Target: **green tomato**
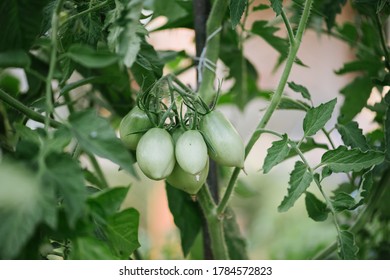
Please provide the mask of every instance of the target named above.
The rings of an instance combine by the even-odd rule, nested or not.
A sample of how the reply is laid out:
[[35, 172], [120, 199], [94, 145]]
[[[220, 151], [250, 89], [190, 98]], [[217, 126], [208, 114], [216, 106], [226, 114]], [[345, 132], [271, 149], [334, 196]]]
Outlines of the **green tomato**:
[[138, 144], [136, 151], [136, 155], [138, 164], [140, 168], [145, 175], [151, 179], [157, 180], [161, 180], [170, 175], [175, 165], [175, 161], [174, 148], [173, 140], [170, 134], [165, 130], [161, 128], [152, 128], [142, 136]]
[[206, 141], [210, 145], [209, 151], [210, 157], [218, 163], [222, 165], [242, 168], [244, 167], [245, 151], [243, 140], [228, 119], [219, 111], [212, 111], [203, 117], [200, 122], [200, 130], [202, 131]]
[[206, 165], [208, 158], [207, 150], [207, 146], [200, 132], [195, 130], [190, 130], [183, 133], [178, 139], [175, 146], [175, 153], [177, 162], [184, 171], [193, 175], [195, 175], [202, 171]]
[[136, 150], [139, 141], [144, 134], [146, 130], [153, 127], [153, 123], [150, 120], [145, 112], [141, 110], [138, 106], [135, 106], [121, 121], [119, 128], [119, 132], [121, 140], [127, 148], [132, 150]]
[[176, 163], [175, 167], [172, 173], [165, 179], [169, 184], [176, 188], [184, 191], [192, 195], [197, 193], [206, 181], [208, 175], [209, 169], [209, 162], [207, 159], [206, 165], [201, 172], [196, 175], [189, 174], [182, 169], [179, 164]]

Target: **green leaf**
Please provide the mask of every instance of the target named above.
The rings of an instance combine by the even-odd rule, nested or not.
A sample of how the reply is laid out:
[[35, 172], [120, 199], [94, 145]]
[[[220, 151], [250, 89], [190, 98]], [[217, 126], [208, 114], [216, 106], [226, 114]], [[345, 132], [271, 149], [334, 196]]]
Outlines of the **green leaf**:
[[80, 167], [76, 161], [66, 154], [51, 153], [45, 160], [46, 167], [46, 171], [44, 175], [44, 183], [51, 186], [57, 190], [63, 200], [63, 204], [70, 227], [74, 227], [78, 219], [84, 214], [85, 206], [85, 202], [87, 195], [84, 183], [84, 177]]
[[268, 5], [264, 4], [260, 4], [256, 6], [254, 8], [253, 6], [253, 11], [257, 11], [269, 9], [271, 7]]
[[363, 180], [361, 186], [361, 195], [364, 201], [364, 202], [368, 203], [370, 196], [371, 191], [374, 184], [373, 174], [372, 169], [364, 174], [362, 178]]
[[45, 185], [41, 185], [36, 176], [23, 166], [3, 160], [0, 164], [0, 219], [1, 223], [0, 230], [0, 259], [12, 259], [18, 256], [23, 247], [28, 241], [33, 234], [37, 225], [44, 222], [52, 228], [56, 228], [57, 220], [55, 196], [54, 190]]
[[358, 60], [350, 62], [344, 64], [342, 68], [334, 72], [338, 75], [340, 75], [353, 72], [360, 72], [364, 71], [373, 75], [379, 71], [382, 67], [382, 65], [381, 61], [376, 60], [372, 59], [360, 59], [362, 60]]
[[255, 34], [259, 35], [261, 37], [276, 50], [280, 53], [282, 57], [286, 57], [288, 52], [288, 40], [283, 38], [278, 37], [274, 35], [279, 29], [279, 28], [271, 26], [268, 25], [268, 21], [260, 20], [261, 21], [256, 21], [253, 25], [251, 31]]
[[358, 77], [351, 83], [339, 91], [345, 96], [344, 104], [341, 106], [340, 112], [339, 123], [347, 123], [351, 121], [364, 107], [366, 105], [367, 101], [370, 96], [372, 88], [372, 83], [371, 78], [367, 76]]
[[329, 210], [324, 202], [320, 200], [313, 194], [309, 192], [306, 192], [305, 200], [306, 208], [309, 217], [315, 221], [319, 222], [324, 221], [328, 218]]
[[327, 26], [327, 29], [330, 31], [333, 27], [335, 25], [336, 19], [337, 14], [341, 14], [343, 6], [346, 4], [347, 0], [322, 0], [320, 4], [320, 11], [324, 14], [324, 18]]
[[332, 199], [332, 204], [334, 208], [337, 212], [340, 212], [346, 210], [351, 210], [355, 207], [356, 203], [355, 199], [348, 194], [344, 192], [338, 192]]
[[129, 187], [117, 187], [113, 188], [107, 189], [98, 192], [89, 197], [88, 202], [92, 207], [94, 212], [103, 218], [113, 215], [119, 210], [129, 190]]
[[311, 100], [311, 96], [307, 88], [299, 84], [297, 84], [294, 82], [288, 82], [288, 86], [294, 91], [298, 93], [301, 93], [302, 97], [310, 101]]
[[263, 170], [264, 174], [268, 173], [272, 168], [284, 160], [288, 155], [290, 151], [289, 140], [286, 134], [284, 134], [282, 140], [276, 141], [273, 142], [271, 147], [267, 150], [267, 154], [265, 158], [263, 166]]
[[349, 146], [352, 148], [358, 148], [363, 151], [367, 151], [369, 148], [367, 141], [364, 135], [357, 122], [352, 121], [344, 125], [342, 124], [337, 124], [336, 127], [340, 134], [345, 145]]
[[278, 212], [285, 212], [291, 208], [298, 199], [306, 190], [310, 185], [313, 179], [313, 177], [304, 163], [300, 161], [297, 161], [291, 174], [290, 175], [288, 194], [284, 198], [278, 208]]
[[272, 9], [273, 9], [277, 16], [279, 16], [282, 12], [282, 7], [283, 9], [282, 4], [283, 0], [270, 0]]
[[175, 224], [179, 229], [181, 238], [181, 244], [184, 256], [187, 256], [196, 238], [200, 231], [202, 223], [201, 219], [202, 215], [200, 209], [194, 201], [192, 201], [190, 196], [186, 193], [173, 187], [166, 183], [166, 188], [169, 208], [173, 216]]
[[359, 249], [356, 244], [354, 235], [350, 232], [345, 230], [341, 230], [339, 234], [338, 239], [338, 253], [341, 259], [348, 260], [355, 260], [357, 257], [357, 253]]
[[333, 172], [348, 172], [353, 171], [357, 172], [363, 169], [368, 168], [381, 163], [384, 159], [384, 153], [376, 151], [371, 151], [363, 152], [358, 149], [353, 149], [349, 150], [344, 146], [339, 146], [337, 149], [329, 151], [323, 154], [321, 161], [321, 165], [325, 165], [329, 167]]
[[46, 0], [9, 0], [0, 2], [0, 14], [2, 15], [0, 18], [1, 33], [0, 40], [0, 53], [6, 50], [23, 49], [29, 49], [39, 34], [43, 18], [43, 9], [46, 5], [48, 1]]
[[133, 166], [134, 161], [132, 156], [116, 136], [115, 132], [107, 120], [97, 115], [95, 111], [90, 110], [73, 113], [69, 118], [69, 121], [71, 125], [71, 130], [81, 146], [86, 152], [108, 159], [117, 164], [122, 168], [134, 176], [136, 176]]
[[246, 250], [246, 242], [241, 233], [234, 213], [231, 208], [227, 208], [226, 213], [226, 218], [223, 224], [225, 236], [226, 245], [228, 250], [230, 260], [249, 260]]
[[130, 68], [135, 61], [141, 46], [141, 41], [140, 34], [146, 34], [146, 31], [139, 22], [144, 2], [144, 0], [132, 0], [125, 3], [119, 1], [115, 1], [116, 6], [114, 10], [110, 11], [107, 16], [107, 20], [106, 24], [109, 25], [109, 34], [107, 38], [108, 45], [112, 51], [114, 51], [122, 57], [123, 62], [126, 67]]
[[8, 50], [10, 51], [0, 52], [0, 68], [16, 67], [17, 68], [26, 68], [30, 67], [31, 63], [30, 57], [28, 55], [25, 51], [21, 50]]
[[234, 29], [240, 21], [241, 18], [245, 10], [245, 8], [247, 4], [247, 0], [230, 0], [229, 9], [230, 7], [230, 16], [232, 28]]
[[119, 259], [113, 255], [107, 243], [103, 242], [102, 241], [92, 237], [78, 237], [72, 241], [72, 249], [70, 255], [70, 260], [114, 260]]
[[107, 219], [107, 223], [106, 225], [108, 238], [112, 247], [113, 247], [116, 254], [118, 256], [122, 259], [129, 259], [130, 256], [136, 249], [140, 247], [138, 240], [139, 212], [133, 208], [129, 208], [122, 211], [113, 215]]
[[77, 44], [73, 44], [69, 49], [66, 55], [74, 61], [86, 67], [93, 68], [101, 68], [106, 67], [118, 61], [118, 57], [114, 54], [107, 51], [95, 51], [92, 47], [85, 45]]
[[337, 101], [338, 100], [334, 99], [330, 101], [313, 108], [309, 109], [304, 119], [303, 124], [303, 128], [305, 136], [306, 137], [315, 135], [318, 131], [324, 127], [326, 123], [330, 120]]

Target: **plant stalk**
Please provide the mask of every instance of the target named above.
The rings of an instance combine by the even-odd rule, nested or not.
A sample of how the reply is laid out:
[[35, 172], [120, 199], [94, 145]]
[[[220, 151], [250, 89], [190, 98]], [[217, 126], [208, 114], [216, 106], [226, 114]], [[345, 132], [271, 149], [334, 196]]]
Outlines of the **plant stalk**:
[[[298, 29], [293, 41], [290, 45], [290, 47], [286, 63], [280, 80], [276, 90], [266, 111], [255, 130], [250, 139], [246, 147], [245, 152], [245, 158], [249, 153], [254, 145], [258, 140], [269, 121], [272, 115], [277, 108], [282, 98], [283, 92], [285, 87], [293, 65], [297, 55], [301, 42], [308, 20], [310, 13], [313, 0], [306, 0], [305, 3], [303, 13], [301, 19], [299, 23]], [[228, 186], [220, 203], [218, 207], [218, 213], [223, 214], [227, 206], [234, 189], [234, 187], [241, 169], [239, 168], [235, 168], [231, 176]]]

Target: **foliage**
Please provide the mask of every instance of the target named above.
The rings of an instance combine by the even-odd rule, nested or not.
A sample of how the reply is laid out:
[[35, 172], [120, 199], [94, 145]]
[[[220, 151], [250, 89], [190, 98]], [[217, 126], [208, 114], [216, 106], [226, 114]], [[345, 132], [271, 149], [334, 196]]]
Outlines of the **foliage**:
[[[11, 0], [1, 2], [0, 67], [0, 259], [132, 259], [141, 257], [137, 249], [144, 246], [138, 235], [140, 214], [135, 208], [121, 208], [130, 186], [110, 186], [99, 163], [100, 157], [108, 160], [135, 179], [140, 177], [135, 171], [136, 153], [127, 148], [116, 135], [121, 119], [134, 107], [144, 111], [152, 125], [173, 134], [180, 129], [196, 130], [214, 107], [223, 104], [236, 105], [242, 111], [251, 100], [259, 98], [270, 102], [245, 148], [246, 157], [262, 134], [269, 133], [279, 138], [268, 147], [262, 170], [265, 175], [288, 159], [294, 158], [295, 166], [291, 172], [286, 194], [277, 209], [286, 213], [303, 195], [308, 217], [317, 222], [333, 221], [337, 234], [328, 248], [318, 247], [311, 257], [321, 259], [337, 258], [348, 259], [390, 258], [388, 235], [390, 212], [388, 202], [390, 195], [390, 95], [386, 91], [390, 81], [390, 52], [385, 30], [390, 12], [390, 3], [386, 0], [365, 1], [296, 0], [292, 1], [271, 0], [254, 7], [253, 1], [213, 0], [207, 27], [206, 46], [201, 58], [195, 59], [183, 51], [157, 50], [148, 41], [148, 33], [163, 29], [188, 28], [200, 32], [194, 24], [192, 1], [174, 0], [165, 1], [119, 0], [71, 1], [55, 0], [37, 1]], [[241, 160], [230, 173], [216, 157], [218, 169], [209, 176], [219, 176], [221, 199], [213, 199], [207, 183], [197, 193], [190, 195], [167, 183], [166, 190], [169, 207], [180, 233], [183, 256], [190, 259], [199, 246], [197, 239], [210, 240], [209, 248], [214, 258], [247, 259], [246, 240], [242, 235], [230, 201], [235, 188], [238, 194], [244, 184], [237, 180], [242, 167]], [[289, 79], [292, 66], [305, 66], [297, 55], [306, 28], [312, 28], [320, 35], [325, 33], [349, 45], [356, 56], [335, 71], [335, 75], [353, 74], [354, 78], [340, 90], [340, 96], [317, 106], [308, 88]], [[272, 47], [280, 56], [274, 68], [284, 68], [277, 89], [262, 89], [258, 82], [260, 74], [244, 51], [245, 41], [255, 37], [260, 38]], [[295, 139], [286, 133], [266, 130], [267, 123], [276, 110], [297, 110], [304, 114], [301, 137]], [[218, 58], [228, 70], [225, 78], [232, 86], [218, 95], [213, 87]], [[180, 81], [178, 74], [198, 64], [199, 94]], [[369, 110], [374, 114], [375, 131], [364, 132], [356, 118], [363, 110]], [[250, 27], [246, 20], [251, 13], [267, 9], [274, 12], [276, 20], [258, 19]], [[323, 186], [334, 173], [344, 173], [346, 180], [331, 192]], [[335, 18], [350, 4], [356, 16], [354, 21], [340, 24]], [[203, 133], [210, 154], [219, 154], [230, 159], [224, 148], [207, 139], [209, 131]], [[20, 90], [21, 81], [8, 70], [16, 68], [23, 71], [28, 88], [25, 93]], [[162, 16], [167, 18], [166, 23], [155, 30], [150, 30], [148, 22]], [[315, 149], [322, 151], [316, 164], [309, 163], [305, 154]], [[238, 144], [231, 148], [242, 159], [244, 148]], [[380, 93], [375, 105], [368, 102], [374, 91]], [[340, 137], [344, 144], [335, 147], [333, 137]], [[295, 94], [290, 97], [285, 91], [286, 84]], [[158, 151], [158, 139], [152, 139], [153, 148]], [[315, 137], [321, 134], [325, 136], [326, 142]], [[141, 135], [147, 131], [128, 130]], [[286, 30], [287, 36], [281, 36], [280, 29]], [[336, 125], [329, 121], [337, 115]]]

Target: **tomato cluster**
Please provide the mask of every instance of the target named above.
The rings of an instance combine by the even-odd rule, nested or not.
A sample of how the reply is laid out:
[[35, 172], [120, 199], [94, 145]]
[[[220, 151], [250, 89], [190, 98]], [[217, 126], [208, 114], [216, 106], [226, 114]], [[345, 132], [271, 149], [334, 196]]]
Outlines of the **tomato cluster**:
[[[161, 98], [152, 97], [152, 102], [145, 98], [122, 119], [119, 130], [120, 136], [126, 147], [136, 152], [136, 158], [141, 171], [149, 178], [155, 180], [166, 179], [169, 184], [190, 194], [196, 194], [205, 182], [209, 171], [209, 156], [218, 163], [226, 166], [243, 168], [245, 151], [243, 142], [240, 136], [233, 126], [221, 112], [209, 109], [201, 103], [205, 110], [201, 112], [194, 99], [190, 99], [190, 104], [186, 103], [188, 109], [184, 118], [177, 110], [176, 104], [177, 100], [172, 98], [170, 108], [163, 104], [160, 109], [155, 107], [156, 99], [160, 102]], [[145, 104], [153, 104], [153, 106], [145, 106]]]

